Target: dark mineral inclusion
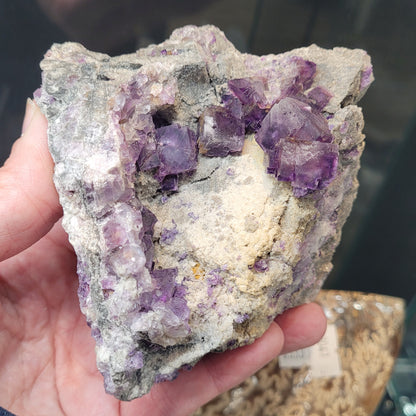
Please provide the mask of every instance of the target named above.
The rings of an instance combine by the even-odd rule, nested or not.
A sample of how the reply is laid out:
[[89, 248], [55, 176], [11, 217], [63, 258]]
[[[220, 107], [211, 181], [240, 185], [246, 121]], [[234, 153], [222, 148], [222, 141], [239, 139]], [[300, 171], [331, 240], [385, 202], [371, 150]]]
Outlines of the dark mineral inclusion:
[[238, 53], [217, 28], [189, 26], [176, 30], [168, 41], [116, 58], [88, 51], [74, 42], [52, 46], [42, 62], [43, 84], [34, 97], [48, 118], [49, 147], [55, 162], [55, 182], [64, 211], [63, 224], [78, 256], [79, 302], [96, 341], [97, 365], [103, 375], [106, 391], [125, 401], [146, 394], [154, 383], [175, 378], [181, 368], [189, 368], [210, 351], [220, 351], [252, 342], [266, 330], [271, 320], [284, 310], [313, 298], [330, 270], [332, 253], [339, 241], [341, 228], [350, 210], [357, 188], [356, 176], [363, 145], [361, 110], [355, 105], [373, 79], [369, 56], [364, 51], [339, 48], [326, 50], [313, 46], [274, 56], [260, 57]]

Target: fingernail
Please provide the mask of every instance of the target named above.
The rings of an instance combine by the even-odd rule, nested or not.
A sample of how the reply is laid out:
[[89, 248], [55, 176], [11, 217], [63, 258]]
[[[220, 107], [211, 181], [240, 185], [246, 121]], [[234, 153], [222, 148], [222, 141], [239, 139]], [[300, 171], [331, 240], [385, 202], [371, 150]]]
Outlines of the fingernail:
[[22, 135], [24, 134], [31, 122], [32, 121], [36, 111], [36, 104], [29, 98], [28, 98], [26, 103], [26, 107], [25, 114], [22, 126]]

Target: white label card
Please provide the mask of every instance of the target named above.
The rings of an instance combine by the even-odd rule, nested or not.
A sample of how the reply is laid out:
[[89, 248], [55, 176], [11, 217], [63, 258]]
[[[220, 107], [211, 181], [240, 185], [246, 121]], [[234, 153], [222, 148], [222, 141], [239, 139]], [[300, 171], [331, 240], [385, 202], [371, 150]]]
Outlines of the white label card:
[[281, 355], [279, 358], [279, 364], [281, 368], [299, 368], [305, 366], [309, 366], [311, 370], [311, 374], [312, 378], [329, 377], [336, 377], [342, 375], [342, 370], [338, 352], [338, 338], [336, 326], [333, 324], [329, 324], [326, 332], [322, 339], [318, 343], [313, 346], [287, 354]]
[[306, 365], [310, 365], [311, 353], [311, 347], [295, 351], [279, 356], [279, 366], [282, 368], [300, 368]]

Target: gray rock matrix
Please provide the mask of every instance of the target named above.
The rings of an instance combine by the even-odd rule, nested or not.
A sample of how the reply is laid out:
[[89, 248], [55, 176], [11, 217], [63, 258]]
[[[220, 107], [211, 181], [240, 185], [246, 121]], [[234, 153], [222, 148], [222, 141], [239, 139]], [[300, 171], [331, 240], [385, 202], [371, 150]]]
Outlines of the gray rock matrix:
[[[91, 52], [76, 43], [54, 44], [42, 62], [42, 88], [35, 93], [35, 98], [48, 120], [49, 147], [55, 163], [55, 183], [64, 212], [63, 225], [77, 254], [80, 304], [96, 342], [97, 365], [104, 377], [106, 391], [123, 400], [130, 400], [148, 393], [154, 383], [174, 378], [179, 370], [193, 365], [209, 352], [226, 350], [250, 343], [262, 335], [276, 315], [291, 307], [313, 300], [332, 267], [331, 260], [357, 191], [357, 173], [364, 144], [362, 111], [356, 104], [373, 80], [370, 58], [364, 51], [341, 48], [326, 50], [313, 45], [282, 54], [259, 57], [238, 52], [218, 28], [188, 26], [175, 31], [167, 41], [130, 54], [112, 58], [103, 54]], [[325, 119], [338, 153], [336, 173], [328, 186], [309, 191], [303, 196], [295, 196], [292, 184], [267, 172], [268, 156], [256, 141], [256, 134], [247, 130], [241, 152], [220, 157], [208, 157], [199, 153], [196, 168], [176, 175], [178, 190], [164, 192], [154, 170], [137, 169], [138, 143], [145, 136], [153, 140], [161, 118], [163, 125], [177, 124], [197, 134], [201, 115], [209, 106], [222, 106], [230, 80], [260, 78], [267, 81], [265, 92], [265, 113], [283, 96], [287, 84], [298, 82], [292, 66], [294, 56], [315, 63], [316, 70], [309, 84], [295, 91], [304, 97], [317, 86], [328, 93], [328, 101], [317, 113]], [[155, 220], [146, 226], [146, 217]]]

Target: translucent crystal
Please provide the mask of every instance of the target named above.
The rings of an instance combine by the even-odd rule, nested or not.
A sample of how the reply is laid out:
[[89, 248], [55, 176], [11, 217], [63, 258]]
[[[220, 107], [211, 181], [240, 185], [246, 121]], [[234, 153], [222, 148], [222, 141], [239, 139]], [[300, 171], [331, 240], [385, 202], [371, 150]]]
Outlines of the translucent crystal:
[[239, 118], [233, 115], [231, 111], [226, 108], [219, 106], [211, 106], [205, 110], [200, 119], [198, 140], [199, 150], [201, 154], [212, 157], [215, 156], [220, 157], [224, 157], [230, 154], [235, 154], [241, 152], [244, 142], [245, 135], [244, 122]]

